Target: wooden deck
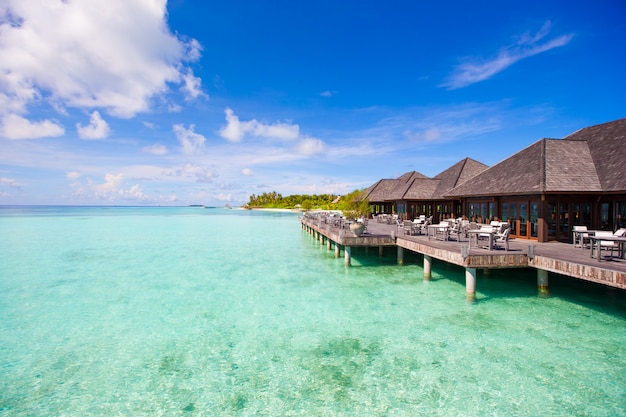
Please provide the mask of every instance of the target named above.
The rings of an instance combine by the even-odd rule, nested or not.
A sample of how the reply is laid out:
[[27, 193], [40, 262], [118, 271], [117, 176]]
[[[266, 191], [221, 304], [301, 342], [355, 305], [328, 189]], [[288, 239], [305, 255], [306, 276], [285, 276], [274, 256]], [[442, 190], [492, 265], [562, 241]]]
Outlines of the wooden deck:
[[366, 233], [357, 238], [349, 229], [337, 228], [316, 219], [301, 218], [302, 223], [326, 238], [344, 247], [367, 246], [372, 247], [395, 246], [467, 268], [485, 269], [504, 268], [533, 268], [560, 274], [617, 288], [626, 289], [626, 260], [615, 257], [611, 259], [610, 252], [602, 252], [602, 259], [591, 258], [589, 249], [583, 249], [570, 244], [556, 242], [544, 243], [521, 239], [510, 239], [509, 244], [509, 251], [502, 249], [492, 250], [477, 248], [468, 249], [468, 238], [462, 238], [460, 243], [455, 240], [444, 241], [430, 240], [426, 235], [414, 236], [405, 235], [403, 229], [398, 229], [396, 225], [391, 225], [369, 221]]

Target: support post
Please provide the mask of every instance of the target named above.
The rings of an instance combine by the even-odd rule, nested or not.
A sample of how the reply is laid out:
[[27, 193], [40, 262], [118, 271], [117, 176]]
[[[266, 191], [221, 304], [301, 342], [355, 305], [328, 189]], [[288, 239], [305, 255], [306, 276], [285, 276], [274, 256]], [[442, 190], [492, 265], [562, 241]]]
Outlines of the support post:
[[346, 266], [350, 266], [351, 264], [351, 247], [349, 246], [345, 246], [344, 251], [345, 252], [344, 259], [344, 263]]
[[381, 257], [383, 256], [384, 249], [383, 249], [384, 247], [383, 246], [379, 246], [378, 250], [380, 258]]
[[325, 241], [323, 240], [325, 240], [325, 236], [324, 235], [320, 233], [319, 239], [320, 241], [320, 245], [324, 245]]
[[327, 238], [327, 250], [331, 250], [332, 248], [332, 240], [329, 238]]
[[404, 248], [403, 248], [399, 246], [397, 248], [397, 261], [399, 265], [403, 265], [404, 263]]
[[537, 271], [537, 275], [538, 295], [541, 297], [547, 297], [549, 296], [549, 292], [548, 271], [546, 270], [538, 269]]
[[423, 266], [424, 272], [424, 280], [430, 280], [431, 278], [432, 272], [431, 274], [432, 268], [432, 257], [427, 255], [424, 255], [424, 268]]
[[337, 243], [335, 243], [335, 258], [339, 258], [340, 256], [340, 245]]
[[476, 268], [465, 268], [466, 286], [466, 299], [470, 302], [474, 302], [476, 298]]

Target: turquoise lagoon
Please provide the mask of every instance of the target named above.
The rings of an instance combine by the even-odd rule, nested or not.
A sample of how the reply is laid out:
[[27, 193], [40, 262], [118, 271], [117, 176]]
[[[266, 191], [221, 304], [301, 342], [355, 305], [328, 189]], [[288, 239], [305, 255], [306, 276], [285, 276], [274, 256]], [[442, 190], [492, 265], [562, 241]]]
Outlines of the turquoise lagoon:
[[354, 250], [352, 268], [301, 229], [296, 214], [196, 208], [136, 208], [2, 207], [0, 215], [0, 416], [549, 416], [626, 416], [626, 293], [551, 275], [551, 298], [536, 297], [536, 277], [531, 271], [502, 271], [477, 278], [477, 303], [466, 304], [463, 270], [435, 262], [433, 281], [423, 282], [420, 256], [410, 255], [406, 266], [396, 266], [394, 249], [380, 257], [377, 251]]

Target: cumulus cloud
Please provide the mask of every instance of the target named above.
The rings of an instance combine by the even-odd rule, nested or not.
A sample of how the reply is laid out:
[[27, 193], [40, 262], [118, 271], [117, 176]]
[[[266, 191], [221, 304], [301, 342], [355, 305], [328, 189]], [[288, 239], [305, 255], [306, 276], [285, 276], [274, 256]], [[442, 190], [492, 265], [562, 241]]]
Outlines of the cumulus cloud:
[[156, 155], [164, 155], [168, 153], [168, 151], [167, 147], [161, 144], [154, 144], [152, 145], [146, 146], [141, 150], [146, 153]]
[[89, 125], [83, 127], [80, 123], [76, 123], [76, 127], [79, 137], [82, 139], [86, 139], [90, 140], [107, 138], [110, 133], [110, 128], [107, 122], [102, 119], [98, 111], [94, 111], [90, 117], [90, 121]]
[[33, 139], [47, 137], [55, 137], [62, 136], [65, 132], [64, 128], [60, 125], [50, 120], [34, 121], [30, 121], [23, 117], [16, 114], [8, 114], [1, 118], [0, 137], [8, 139]]
[[193, 72], [189, 68], [183, 76], [183, 85], [180, 90], [187, 94], [186, 95], [187, 100], [197, 99], [199, 97], [209, 97], [203, 91], [201, 87], [201, 78], [194, 76]]
[[544, 39], [549, 35], [551, 28], [551, 22], [547, 21], [543, 26], [536, 34], [527, 33], [519, 37], [518, 41], [512, 45], [506, 47], [501, 50], [497, 57], [489, 60], [480, 61], [472, 59], [466, 58], [463, 63], [457, 66], [449, 78], [441, 85], [449, 89], [458, 89], [485, 80], [502, 71], [520, 60], [566, 45], [572, 40], [574, 34], [569, 34], [550, 39]]
[[99, 184], [94, 184], [90, 181], [85, 185], [75, 184], [74, 196], [111, 202], [120, 201], [135, 201], [142, 202], [148, 200], [148, 196], [143, 192], [138, 184], [133, 185], [128, 188], [124, 188], [123, 182], [124, 178], [123, 174], [115, 174], [107, 173], [104, 178], [104, 182]]
[[193, 124], [189, 126], [189, 129], [185, 128], [183, 124], [177, 124], [173, 126], [173, 130], [177, 137], [183, 148], [183, 152], [188, 155], [194, 154], [203, 148], [204, 143], [206, 139], [203, 135], [199, 134], [194, 131], [195, 127]]
[[154, 97], [167, 93], [171, 84], [182, 84], [184, 93], [193, 98], [201, 95], [200, 82], [186, 63], [199, 60], [202, 48], [196, 39], [185, 40], [170, 32], [167, 23], [166, 0], [116, 0], [98, 1], [82, 0], [60, 1], [22, 0], [4, 0], [0, 7], [0, 112], [26, 114], [28, 105], [36, 101], [46, 100], [59, 110], [65, 107], [89, 109], [99, 108], [116, 117], [128, 118], [148, 110]]
[[220, 130], [220, 135], [224, 138], [232, 142], [240, 142], [244, 136], [248, 134], [253, 136], [267, 138], [286, 140], [291, 140], [299, 138], [299, 126], [287, 123], [277, 123], [269, 124], [260, 122], [255, 119], [242, 122], [234, 113], [232, 109], [228, 108], [225, 110], [227, 125]]

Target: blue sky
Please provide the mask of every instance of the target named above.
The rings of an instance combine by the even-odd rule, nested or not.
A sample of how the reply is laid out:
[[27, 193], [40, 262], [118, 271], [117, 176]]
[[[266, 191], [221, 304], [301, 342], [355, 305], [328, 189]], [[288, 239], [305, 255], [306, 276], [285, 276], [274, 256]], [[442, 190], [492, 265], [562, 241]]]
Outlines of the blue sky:
[[622, 0], [572, 1], [485, 2], [375, 1], [299, 1], [109, 0], [2, 0], [0, 10], [0, 204], [205, 205], [243, 204], [250, 195], [273, 191], [288, 194], [344, 193], [414, 170], [433, 176], [467, 156], [491, 166], [543, 137], [560, 138], [580, 128], [626, 117], [626, 5]]

